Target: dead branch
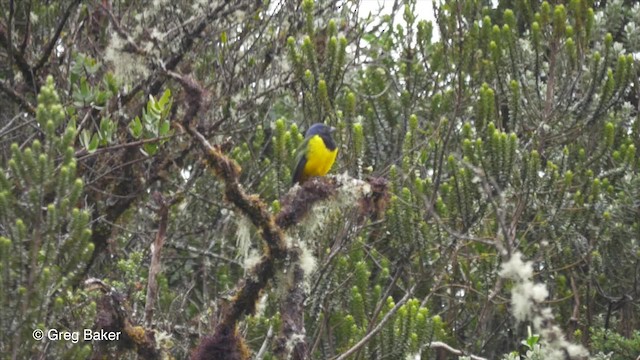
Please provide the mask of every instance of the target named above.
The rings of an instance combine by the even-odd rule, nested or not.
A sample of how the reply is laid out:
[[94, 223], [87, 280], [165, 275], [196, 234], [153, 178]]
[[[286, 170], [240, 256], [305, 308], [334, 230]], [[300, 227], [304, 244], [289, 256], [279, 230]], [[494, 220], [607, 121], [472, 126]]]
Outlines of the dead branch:
[[273, 216], [268, 210], [267, 205], [256, 196], [247, 194], [241, 187], [238, 181], [240, 167], [231, 159], [224, 155], [220, 149], [211, 145], [206, 138], [195, 129], [191, 124], [204, 106], [205, 92], [200, 85], [190, 78], [173, 72], [168, 72], [169, 76], [179, 82], [186, 94], [187, 109], [182, 124], [187, 133], [196, 141], [204, 151], [205, 160], [215, 173], [224, 183], [226, 199], [236, 206], [260, 230], [262, 237], [266, 244], [265, 254], [260, 262], [253, 268], [228, 305], [224, 307], [223, 313], [220, 321], [217, 325], [213, 336], [204, 340], [192, 355], [193, 359], [218, 358], [231, 358], [232, 351], [241, 360], [248, 353], [244, 341], [237, 333], [236, 323], [242, 315], [254, 313], [257, 301], [261, 293], [275, 273], [275, 259], [281, 260], [286, 258], [286, 246], [283, 233], [277, 225]]
[[152, 324], [155, 301], [158, 289], [157, 276], [161, 269], [161, 254], [166, 234], [168, 219], [168, 213], [169, 207], [167, 203], [160, 193], [154, 192], [153, 197], [158, 207], [157, 212], [160, 218], [158, 229], [155, 239], [151, 246], [151, 262], [149, 268], [148, 282], [145, 306], [145, 312], [144, 323], [147, 328], [151, 328]]
[[474, 355], [466, 354], [461, 350], [456, 349], [447, 344], [446, 343], [437, 341], [434, 341], [429, 344], [428, 345], [429, 348], [436, 349], [442, 349], [452, 354], [453, 355], [461, 356], [466, 355], [468, 355], [471, 360], [486, 360], [488, 359], [478, 356]]

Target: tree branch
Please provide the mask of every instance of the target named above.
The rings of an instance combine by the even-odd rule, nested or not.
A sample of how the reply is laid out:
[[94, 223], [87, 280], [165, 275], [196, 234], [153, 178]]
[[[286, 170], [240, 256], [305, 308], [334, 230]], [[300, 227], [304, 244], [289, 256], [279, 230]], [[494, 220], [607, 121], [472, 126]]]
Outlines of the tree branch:
[[28, 113], [33, 116], [35, 116], [35, 107], [23, 96], [17, 92], [11, 87], [7, 86], [4, 81], [0, 81], [0, 90], [9, 96], [8, 97], [16, 103]]
[[278, 340], [275, 346], [274, 352], [278, 357], [283, 359], [304, 360], [308, 358], [309, 348], [306, 339], [306, 334], [304, 320], [304, 302], [305, 296], [303, 283], [305, 274], [299, 262], [300, 250], [298, 247], [297, 251], [288, 251], [296, 258], [290, 260], [292, 264], [290, 271], [291, 277], [285, 281], [290, 287], [285, 298], [281, 303], [280, 310], [282, 321], [281, 335]]
[[153, 195], [154, 200], [158, 206], [157, 212], [160, 218], [158, 229], [155, 239], [151, 246], [151, 262], [149, 266], [149, 270], [145, 309], [144, 323], [147, 328], [151, 328], [152, 324], [155, 300], [158, 288], [157, 276], [161, 269], [161, 254], [166, 234], [168, 219], [168, 212], [169, 206], [165, 200], [159, 192], [155, 192]]
[[51, 53], [55, 47], [57, 42], [64, 27], [74, 7], [75, 7], [83, 0], [74, 0], [67, 8], [61, 18], [55, 31], [53, 35], [45, 47], [45, 49], [39, 60], [33, 68], [33, 72], [35, 73], [45, 65], [49, 58]]
[[[259, 231], [266, 245], [263, 257], [250, 271], [228, 305], [223, 306], [223, 312], [212, 337], [203, 340], [194, 353], [193, 359], [228, 357], [231, 351], [241, 357], [247, 352], [243, 339], [237, 333], [236, 324], [242, 315], [253, 314], [260, 295], [268, 283], [287, 262], [294, 264], [293, 277], [285, 303], [288, 307], [283, 316], [282, 339], [286, 339], [285, 343], [291, 344], [291, 340], [296, 340], [294, 346], [289, 349], [281, 348], [283, 353], [291, 351], [294, 359], [305, 359], [308, 351], [304, 335], [304, 290], [302, 286], [304, 271], [298, 263], [300, 248], [291, 249], [286, 244], [283, 231], [299, 223], [302, 218], [311, 211], [313, 204], [336, 195], [341, 182], [332, 179], [322, 178], [307, 182], [282, 201], [284, 207], [275, 218], [266, 205], [258, 196], [246, 194], [239, 183], [240, 167], [231, 159], [222, 153], [220, 147], [211, 145], [205, 137], [192, 125], [197, 115], [201, 114], [205, 104], [206, 93], [199, 84], [189, 77], [171, 71], [166, 74], [179, 82], [184, 89], [187, 108], [181, 125], [204, 151], [205, 159], [216, 175], [224, 184], [224, 193], [227, 199], [245, 215]], [[351, 188], [360, 190], [357, 204], [360, 209], [360, 220], [377, 216], [384, 208], [386, 201], [386, 181], [374, 179], [364, 190], [356, 186]], [[352, 207], [353, 202], [347, 204]]]
[[[442, 349], [454, 355], [460, 356], [467, 355], [466, 353], [461, 350], [456, 349], [447, 344], [443, 342], [435, 341], [434, 341], [429, 344], [428, 345], [429, 348], [436, 349]], [[487, 360], [487, 359], [479, 356], [473, 355], [468, 355], [471, 360]]]
[[4, 47], [11, 55], [17, 66], [21, 72], [25, 80], [25, 82], [32, 90], [36, 94], [40, 86], [35, 80], [34, 72], [31, 66], [18, 50], [14, 47], [12, 42], [8, 35], [9, 33], [3, 24], [0, 23], [0, 46]]

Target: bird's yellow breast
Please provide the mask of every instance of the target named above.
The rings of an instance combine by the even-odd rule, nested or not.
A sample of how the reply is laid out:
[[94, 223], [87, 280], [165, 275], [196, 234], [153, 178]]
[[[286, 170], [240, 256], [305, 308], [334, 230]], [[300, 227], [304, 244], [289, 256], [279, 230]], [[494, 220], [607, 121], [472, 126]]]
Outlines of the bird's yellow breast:
[[308, 151], [306, 155], [307, 160], [303, 172], [305, 177], [323, 176], [327, 174], [335, 161], [338, 152], [337, 147], [333, 150], [329, 150], [324, 143], [323, 139], [320, 136], [316, 135], [309, 139], [308, 146]]

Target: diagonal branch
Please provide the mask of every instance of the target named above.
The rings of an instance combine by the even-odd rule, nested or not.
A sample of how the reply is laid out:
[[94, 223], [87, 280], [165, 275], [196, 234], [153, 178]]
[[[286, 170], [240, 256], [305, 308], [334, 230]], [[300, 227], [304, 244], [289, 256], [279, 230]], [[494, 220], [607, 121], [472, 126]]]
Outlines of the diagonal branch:
[[[467, 355], [466, 353], [461, 350], [457, 349], [454, 348], [444, 342], [434, 341], [429, 344], [428, 345], [429, 348], [434, 349], [442, 349], [454, 355], [460, 356]], [[487, 359], [479, 356], [473, 355], [469, 355], [470, 360], [487, 360]]]
[[384, 326], [388, 321], [392, 319], [395, 314], [409, 299], [412, 295], [414, 291], [416, 286], [414, 285], [405, 295], [382, 319], [375, 328], [374, 328], [356, 344], [348, 350], [336, 358], [334, 360], [345, 360], [372, 339]]
[[33, 116], [35, 116], [35, 107], [22, 95], [17, 92], [13, 88], [8, 86], [4, 81], [0, 81], [0, 91], [1, 91], [8, 95], [8, 97], [16, 103], [21, 107], [28, 113]]
[[62, 16], [53, 36], [51, 38], [47, 44], [44, 51], [39, 60], [33, 68], [34, 73], [43, 67], [47, 62], [54, 48], [67, 21], [70, 16], [72, 11], [82, 0], [74, 0], [67, 8]]
[[157, 276], [161, 270], [161, 254], [165, 239], [168, 225], [169, 204], [159, 192], [155, 192], [153, 195], [154, 200], [158, 206], [157, 212], [160, 218], [158, 228], [155, 239], [151, 246], [151, 262], [149, 268], [148, 282], [144, 314], [144, 323], [147, 328], [151, 328], [153, 321], [153, 315], [155, 308], [155, 300], [157, 295], [158, 287]]
[[185, 91], [187, 107], [182, 126], [204, 151], [207, 163], [224, 183], [224, 192], [227, 200], [234, 204], [260, 231], [262, 237], [266, 244], [265, 254], [258, 264], [251, 270], [251, 276], [247, 276], [236, 292], [229, 304], [225, 306], [221, 318], [214, 331], [214, 335], [202, 341], [200, 345], [193, 355], [193, 359], [214, 358], [228, 358], [234, 354], [240, 358], [248, 352], [244, 340], [237, 332], [236, 324], [242, 315], [254, 313], [260, 294], [267, 285], [268, 281], [274, 277], [276, 266], [276, 259], [280, 259], [280, 267], [286, 256], [286, 245], [283, 232], [276, 224], [274, 216], [269, 212], [266, 204], [256, 196], [247, 194], [240, 185], [238, 180], [240, 171], [240, 167], [231, 159], [224, 155], [220, 149], [211, 145], [204, 136], [191, 125], [196, 117], [204, 107], [205, 92], [200, 85], [190, 78], [173, 72], [168, 72], [169, 76], [179, 82]]
[[34, 82], [35, 77], [34, 72], [31, 66], [20, 52], [14, 47], [12, 42], [8, 35], [8, 31], [2, 23], [0, 23], [0, 46], [6, 49], [9, 53], [13, 55], [13, 59], [18, 68], [21, 72], [24, 78], [25, 82], [34, 93], [39, 89], [39, 85]]
[[267, 205], [256, 196], [247, 194], [242, 188], [238, 180], [240, 171], [240, 167], [231, 159], [224, 155], [220, 149], [211, 145], [206, 138], [191, 125], [194, 120], [204, 107], [205, 92], [200, 85], [190, 78], [170, 71], [168, 75], [179, 82], [186, 92], [187, 109], [183, 120], [182, 125], [189, 135], [196, 140], [205, 153], [206, 160], [217, 176], [223, 181], [226, 199], [232, 203], [260, 230], [262, 237], [266, 244], [266, 253], [261, 262], [256, 266], [254, 276], [246, 279], [245, 283], [238, 291], [217, 327], [218, 331], [224, 329], [228, 332], [235, 324], [242, 314], [253, 313], [260, 292], [274, 275], [274, 259], [284, 259], [286, 251], [284, 236], [274, 217], [268, 210]]

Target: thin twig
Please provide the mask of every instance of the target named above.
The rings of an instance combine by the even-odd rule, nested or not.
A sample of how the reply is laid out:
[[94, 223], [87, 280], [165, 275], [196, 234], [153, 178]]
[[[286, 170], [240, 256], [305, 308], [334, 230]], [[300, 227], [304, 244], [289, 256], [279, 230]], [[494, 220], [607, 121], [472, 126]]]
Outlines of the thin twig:
[[165, 240], [168, 221], [168, 212], [169, 206], [163, 197], [159, 192], [155, 192], [153, 195], [154, 200], [159, 207], [157, 212], [160, 218], [158, 228], [155, 239], [151, 246], [151, 261], [149, 267], [148, 281], [145, 306], [144, 321], [146, 327], [151, 329], [155, 305], [155, 301], [157, 294], [158, 287], [157, 276], [161, 269], [161, 252]]
[[344, 360], [353, 354], [373, 338], [395, 314], [400, 308], [403, 305], [407, 302], [413, 293], [416, 286], [414, 285], [405, 295], [383, 318], [373, 330], [372, 330], [357, 343], [352, 347], [348, 350], [339, 356], [333, 359], [338, 360]]
[[21, 94], [17, 92], [13, 88], [8, 86], [2, 81], [0, 81], [0, 90], [8, 95], [9, 98], [19, 105], [28, 113], [34, 117], [36, 112], [34, 106]]
[[254, 358], [254, 360], [262, 360], [264, 357], [268, 348], [269, 343], [273, 337], [273, 327], [274, 326], [270, 325], [267, 332], [266, 336], [261, 347], [259, 351]]
[[27, 121], [21, 124], [14, 127], [12, 127], [12, 126], [16, 120], [17, 120], [24, 115], [20, 113], [16, 115], [15, 115], [7, 124], [0, 129], [0, 138], [22, 127], [29, 125], [29, 121]]
[[471, 360], [487, 360], [487, 359], [479, 356], [468, 354], [466, 354], [461, 350], [456, 349], [447, 344], [443, 342], [436, 341], [432, 341], [428, 346], [429, 348], [436, 349], [442, 349], [454, 355], [462, 356], [464, 355], [468, 355]]
[[117, 150], [130, 147], [136, 147], [148, 143], [158, 142], [159, 141], [172, 138], [175, 135], [171, 135], [167, 136], [163, 136], [140, 140], [132, 142], [126, 143], [122, 143], [107, 147], [97, 149], [91, 153], [85, 149], [81, 149], [75, 152], [75, 157], [79, 160], [83, 160], [90, 157], [98, 155], [105, 152]]

